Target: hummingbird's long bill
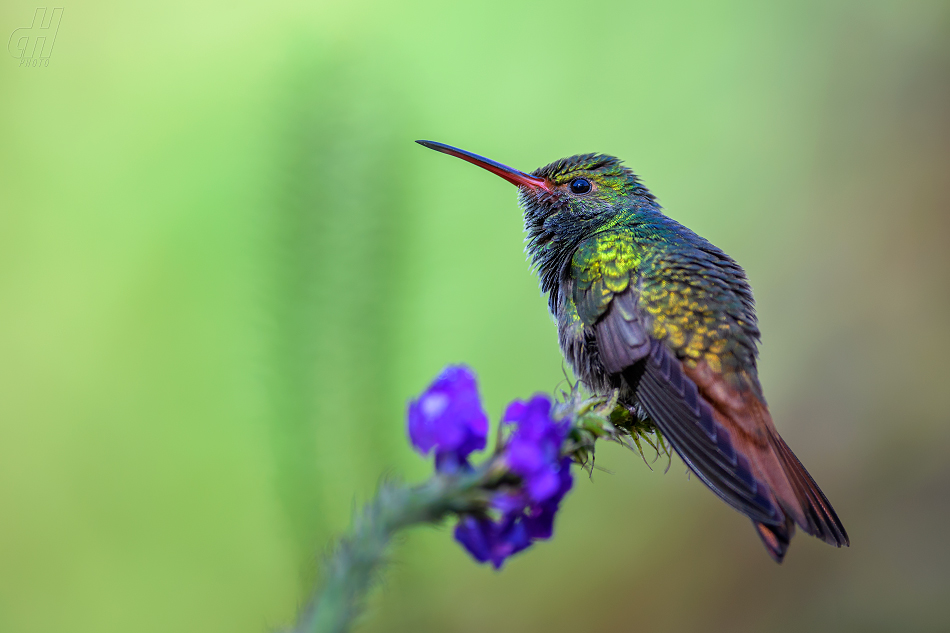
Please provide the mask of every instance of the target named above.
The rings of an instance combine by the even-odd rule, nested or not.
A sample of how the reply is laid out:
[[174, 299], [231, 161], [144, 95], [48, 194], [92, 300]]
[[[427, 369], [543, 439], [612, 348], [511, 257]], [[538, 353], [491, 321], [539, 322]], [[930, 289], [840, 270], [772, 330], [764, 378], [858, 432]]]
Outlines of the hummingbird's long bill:
[[517, 186], [523, 186], [531, 188], [549, 189], [548, 184], [544, 179], [535, 177], [497, 162], [467, 151], [441, 143], [424, 140], [417, 140], [416, 142], [426, 147], [464, 160], [489, 171]]

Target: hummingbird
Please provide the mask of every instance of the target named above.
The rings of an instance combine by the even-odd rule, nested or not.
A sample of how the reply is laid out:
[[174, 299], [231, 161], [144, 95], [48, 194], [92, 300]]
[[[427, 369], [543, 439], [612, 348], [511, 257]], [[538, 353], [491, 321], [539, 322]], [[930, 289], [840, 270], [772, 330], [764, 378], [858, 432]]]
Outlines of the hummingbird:
[[850, 545], [846, 530], [827, 498], [776, 430], [756, 371], [759, 335], [751, 286], [742, 267], [719, 248], [664, 214], [658, 201], [633, 172], [615, 157], [594, 152], [560, 159], [528, 174], [479, 155], [441, 143], [419, 140], [418, 144], [477, 165], [517, 186], [527, 235], [526, 249], [557, 326], [560, 349], [577, 378], [596, 394], [618, 390], [620, 399], [642, 422], [659, 430], [693, 474], [725, 502], [749, 518], [771, 557], [781, 564], [797, 525], [809, 534], [838, 547]]

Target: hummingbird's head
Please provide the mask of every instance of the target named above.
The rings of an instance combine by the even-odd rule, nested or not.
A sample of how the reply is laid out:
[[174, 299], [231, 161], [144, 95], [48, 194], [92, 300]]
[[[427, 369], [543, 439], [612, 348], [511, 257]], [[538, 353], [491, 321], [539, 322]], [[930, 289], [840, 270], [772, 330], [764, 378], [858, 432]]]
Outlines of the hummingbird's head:
[[539, 268], [546, 268], [551, 259], [562, 259], [556, 256], [571, 251], [586, 237], [607, 226], [618, 216], [644, 207], [659, 208], [653, 196], [639, 181], [635, 174], [614, 157], [600, 154], [582, 154], [559, 160], [528, 174], [472, 153], [443, 144], [429, 141], [416, 141], [426, 147], [463, 159], [487, 170], [518, 186], [520, 204], [524, 210], [525, 226], [528, 233], [528, 249]]
[[529, 250], [575, 246], [584, 238], [609, 224], [619, 215], [632, 212], [646, 205], [656, 207], [654, 196], [641, 184], [635, 174], [617, 158], [601, 154], [582, 154], [558, 160], [531, 173], [532, 177], [543, 180], [544, 186], [523, 186], [519, 188], [519, 201], [524, 211], [526, 229], [529, 235]]

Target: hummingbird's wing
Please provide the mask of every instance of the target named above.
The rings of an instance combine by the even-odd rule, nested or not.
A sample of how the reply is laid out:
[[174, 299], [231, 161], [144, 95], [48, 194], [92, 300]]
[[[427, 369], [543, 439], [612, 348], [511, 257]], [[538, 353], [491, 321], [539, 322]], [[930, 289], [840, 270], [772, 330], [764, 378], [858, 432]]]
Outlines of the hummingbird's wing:
[[627, 234], [599, 235], [581, 245], [572, 259], [573, 294], [579, 318], [595, 332], [596, 353], [607, 372], [621, 375], [635, 391], [637, 399], [691, 470], [725, 502], [750, 517], [774, 559], [782, 560], [796, 522], [811, 534], [838, 546], [848, 543], [844, 529], [824, 495], [775, 431], [755, 374], [755, 343], [758, 337], [751, 293], [740, 266], [706, 241], [701, 249], [678, 249], [661, 257], [640, 251]]
[[[641, 268], [639, 309], [652, 317], [650, 332], [653, 347], [636, 390], [638, 399], [684, 460], [718, 495], [751, 518], [774, 559], [781, 560], [797, 522], [804, 531], [836, 546], [849, 545], [846, 531], [826, 497], [777, 432], [759, 386], [755, 360], [758, 331], [750, 287], [740, 266], [719, 249], [690, 232], [693, 241], [655, 256]], [[759, 509], [768, 511], [768, 518], [750, 512], [725, 496], [713, 462], [724, 459], [740, 473], [750, 473], [759, 502]]]
[[682, 365], [662, 341], [652, 339], [650, 356], [643, 367], [624, 373], [625, 377], [639, 375], [636, 390], [639, 401], [686, 464], [718, 496], [754, 521], [776, 526], [785, 524], [785, 516], [776, 503], [766, 481], [757, 476], [747, 456], [735, 446], [729, 431], [717, 418], [712, 407], [698, 392], [696, 385], [684, 372]]
[[783, 510], [806, 532], [836, 546], [849, 545], [849, 540], [846, 531], [829, 502], [816, 483], [776, 430], [766, 403], [755, 391], [730, 385], [723, 375], [713, 371], [704, 361], [689, 368], [684, 368], [684, 372], [696, 385], [701, 396], [712, 405], [717, 420], [729, 430], [737, 447], [753, 461], [756, 472], [766, 480]]
[[[573, 297], [579, 318], [596, 332], [596, 352], [602, 365], [610, 374], [623, 374], [632, 387], [636, 388], [641, 403], [684, 461], [701, 480], [725, 501], [754, 520], [775, 525], [785, 521], [768, 491], [767, 484], [756, 479], [746, 458], [736, 452], [729, 439], [729, 434], [716, 423], [710, 406], [699, 397], [695, 384], [683, 375], [680, 364], [652, 334], [646, 325], [653, 317], [642, 309], [637, 278], [644, 256], [629, 236], [621, 233], [606, 233], [586, 241], [576, 250], [572, 260], [572, 276], [575, 282]], [[648, 356], [659, 361], [658, 371], [651, 369], [651, 362], [640, 362]]]
[[[835, 546], [845, 546], [850, 543], [845, 529], [826, 497], [775, 429], [767, 406], [750, 387], [738, 387], [703, 361], [689, 367], [677, 359], [666, 343], [653, 339], [650, 358], [645, 363], [636, 391], [638, 399], [684, 460], [714, 492], [751, 518], [761, 538], [775, 560], [781, 562], [797, 523], [807, 533]], [[720, 481], [709, 478], [709, 466], [701, 460], [730, 455], [742, 472], [750, 472], [757, 492], [776, 512], [768, 521], [750, 512], [723, 495]], [[709, 440], [717, 444], [715, 452], [709, 449]], [[696, 398], [696, 407], [685, 406]]]

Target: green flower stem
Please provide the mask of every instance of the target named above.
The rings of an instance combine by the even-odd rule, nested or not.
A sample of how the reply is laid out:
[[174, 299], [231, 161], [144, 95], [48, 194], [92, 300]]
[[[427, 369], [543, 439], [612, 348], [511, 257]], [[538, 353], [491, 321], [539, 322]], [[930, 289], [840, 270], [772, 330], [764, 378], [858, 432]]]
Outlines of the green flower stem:
[[422, 485], [411, 487], [390, 483], [383, 484], [376, 496], [355, 519], [351, 533], [340, 541], [326, 564], [324, 580], [314, 599], [301, 616], [293, 633], [341, 633], [348, 630], [361, 609], [364, 597], [385, 561], [388, 543], [398, 530], [415, 525], [440, 523], [447, 515], [475, 511], [486, 507], [490, 497], [484, 488], [501, 473], [493, 461], [475, 471], [457, 476], [436, 475]]

